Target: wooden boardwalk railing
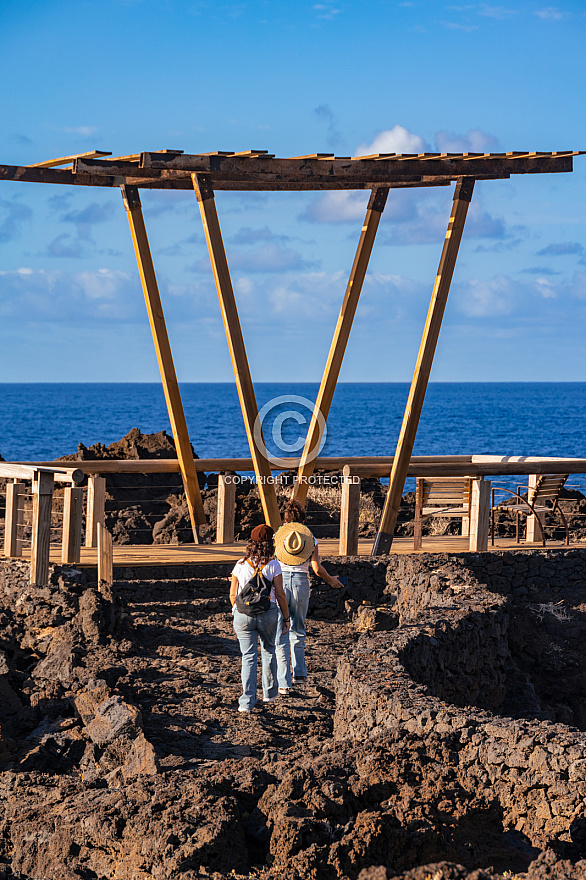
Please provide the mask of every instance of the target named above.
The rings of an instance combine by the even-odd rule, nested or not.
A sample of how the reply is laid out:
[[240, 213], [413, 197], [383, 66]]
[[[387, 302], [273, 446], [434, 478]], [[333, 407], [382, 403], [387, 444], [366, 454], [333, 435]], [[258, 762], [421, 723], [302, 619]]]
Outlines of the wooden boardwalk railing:
[[[6, 489], [4, 556], [23, 557], [22, 541], [19, 532], [23, 519], [25, 483], [31, 481], [33, 502], [30, 582], [44, 585], [48, 579], [52, 500], [55, 482], [65, 483], [61, 560], [65, 563], [79, 563], [82, 539], [83, 500], [81, 483], [87, 482], [85, 547], [98, 547], [98, 529], [105, 526], [105, 474], [124, 473], [180, 473], [179, 461], [172, 459], [151, 459], [147, 460], [102, 460], [73, 462], [40, 462], [0, 463], [0, 478], [11, 480]], [[566, 473], [575, 474], [586, 473], [586, 459], [473, 455], [452, 456], [413, 456], [409, 465], [408, 476], [467, 476], [473, 479], [470, 515], [470, 550], [482, 551], [487, 549], [490, 502], [490, 482], [484, 477], [510, 475], [528, 475]], [[317, 459], [315, 470], [343, 472], [339, 549], [340, 555], [356, 555], [358, 551], [360, 496], [360, 478], [365, 477], [388, 477], [393, 457], [323, 457]], [[235, 482], [228, 478], [227, 472], [253, 472], [253, 460], [245, 458], [217, 458], [195, 460], [196, 471], [218, 473], [217, 543], [230, 544], [234, 540]], [[297, 470], [300, 459], [287, 459], [287, 470]]]

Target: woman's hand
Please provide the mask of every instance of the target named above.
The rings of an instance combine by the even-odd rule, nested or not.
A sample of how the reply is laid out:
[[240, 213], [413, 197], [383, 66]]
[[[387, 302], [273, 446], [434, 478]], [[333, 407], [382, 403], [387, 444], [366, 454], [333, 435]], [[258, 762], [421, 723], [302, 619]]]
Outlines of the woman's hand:
[[337, 576], [331, 576], [331, 581], [330, 586], [334, 589], [339, 589], [343, 588], [344, 584], [341, 581]]
[[282, 634], [284, 635], [289, 631], [290, 627], [290, 620], [288, 619], [283, 618], [282, 625]]

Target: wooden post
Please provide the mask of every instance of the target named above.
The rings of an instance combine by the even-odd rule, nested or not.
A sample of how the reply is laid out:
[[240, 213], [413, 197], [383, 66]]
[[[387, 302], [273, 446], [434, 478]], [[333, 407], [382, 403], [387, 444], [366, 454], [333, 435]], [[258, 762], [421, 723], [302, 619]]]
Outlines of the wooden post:
[[360, 480], [352, 475], [350, 466], [346, 465], [343, 469], [339, 547], [339, 555], [344, 556], [358, 555], [359, 510], [360, 506]]
[[422, 521], [423, 493], [424, 483], [422, 478], [417, 478], [416, 481], [415, 504], [414, 519], [414, 550], [420, 550], [422, 546]]
[[30, 583], [42, 586], [48, 584], [52, 500], [54, 487], [54, 477], [52, 473], [38, 471], [33, 482], [32, 542], [31, 547]]
[[161, 376], [171, 427], [181, 471], [195, 544], [199, 542], [198, 526], [206, 522], [191, 446], [189, 439], [182, 402], [151, 254], [138, 191], [136, 187], [123, 185], [121, 189], [130, 227]]
[[5, 531], [4, 538], [4, 555], [7, 557], [22, 557], [22, 535], [20, 529], [24, 520], [25, 483], [13, 482], [6, 485]]
[[85, 547], [97, 547], [97, 523], [105, 524], [105, 503], [106, 479], [98, 475], [88, 475], [87, 496], [85, 538]]
[[235, 503], [236, 487], [233, 475], [228, 475], [220, 474], [218, 480], [217, 511], [217, 526], [216, 543], [221, 544], [230, 544], [234, 542], [235, 522]]
[[113, 547], [112, 536], [105, 526], [98, 522], [97, 527], [97, 548], [98, 552], [97, 561], [97, 568], [98, 590], [101, 591], [101, 585], [104, 583], [111, 586], [113, 582]]
[[83, 489], [79, 487], [65, 487], [64, 492], [62, 551], [61, 559], [62, 563], [75, 563], [80, 561], [83, 502]]
[[329, 352], [314, 410], [311, 419], [298, 470], [298, 478], [293, 487], [293, 498], [304, 506], [309, 490], [308, 479], [313, 473], [323, 431], [323, 426], [328, 417], [341, 367], [378, 227], [388, 196], [389, 189], [383, 187], [372, 190], [354, 261]]
[[[526, 541], [529, 543], [543, 543], [543, 535], [540, 522], [537, 516], [532, 514], [527, 517], [526, 528]], [[528, 485], [529, 489], [528, 494], [528, 500], [532, 502], [532, 496], [536, 493], [534, 492], [538, 479], [538, 475], [530, 475], [528, 479]]]
[[373, 548], [373, 555], [380, 555], [389, 551], [391, 547], [403, 489], [412, 453], [435, 351], [469, 205], [474, 187], [474, 179], [466, 177], [458, 180], [455, 190], [453, 206], [430, 304], [394, 459], [389, 486], [378, 531]]
[[265, 520], [275, 530], [281, 526], [281, 518], [267, 453], [261, 430], [257, 432], [260, 444], [255, 437], [255, 425], [258, 415], [258, 409], [226, 256], [216, 209], [213, 187], [208, 175], [192, 174], [193, 185], [200, 209], [205, 234], [218, 295], [242, 412]]
[[490, 510], [491, 482], [480, 478], [472, 480], [470, 507], [470, 521], [469, 550], [473, 552], [482, 552], [488, 550], [488, 539], [490, 520]]

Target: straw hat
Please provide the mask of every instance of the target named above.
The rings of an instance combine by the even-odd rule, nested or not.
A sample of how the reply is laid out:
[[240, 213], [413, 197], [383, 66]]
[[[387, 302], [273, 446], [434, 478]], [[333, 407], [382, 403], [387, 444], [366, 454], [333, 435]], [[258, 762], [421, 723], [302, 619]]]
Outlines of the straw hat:
[[315, 540], [311, 531], [304, 525], [298, 522], [285, 523], [276, 533], [274, 537], [275, 547], [275, 555], [279, 562], [291, 566], [303, 564], [312, 556], [315, 545]]

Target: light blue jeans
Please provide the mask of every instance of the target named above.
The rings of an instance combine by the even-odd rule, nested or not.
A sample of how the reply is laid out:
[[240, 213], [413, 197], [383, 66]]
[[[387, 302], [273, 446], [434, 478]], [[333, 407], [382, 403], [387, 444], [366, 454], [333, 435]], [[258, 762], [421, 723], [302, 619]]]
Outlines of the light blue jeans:
[[278, 615], [276, 657], [277, 661], [278, 688], [292, 688], [292, 677], [307, 677], [307, 670], [305, 660], [305, 642], [306, 636], [305, 621], [309, 603], [310, 585], [308, 573], [303, 572], [295, 573], [283, 572], [283, 585], [289, 609], [290, 621], [290, 631], [286, 634], [282, 635], [282, 626], [283, 616], [279, 608]]
[[261, 645], [262, 675], [263, 699], [268, 700], [274, 698], [278, 693], [275, 647], [277, 624], [277, 603], [271, 603], [271, 609], [255, 616], [248, 616], [235, 609], [233, 615], [233, 626], [239, 642], [242, 658], [242, 684], [243, 692], [239, 699], [239, 706], [243, 709], [251, 711], [256, 704], [258, 648], [258, 638]]

